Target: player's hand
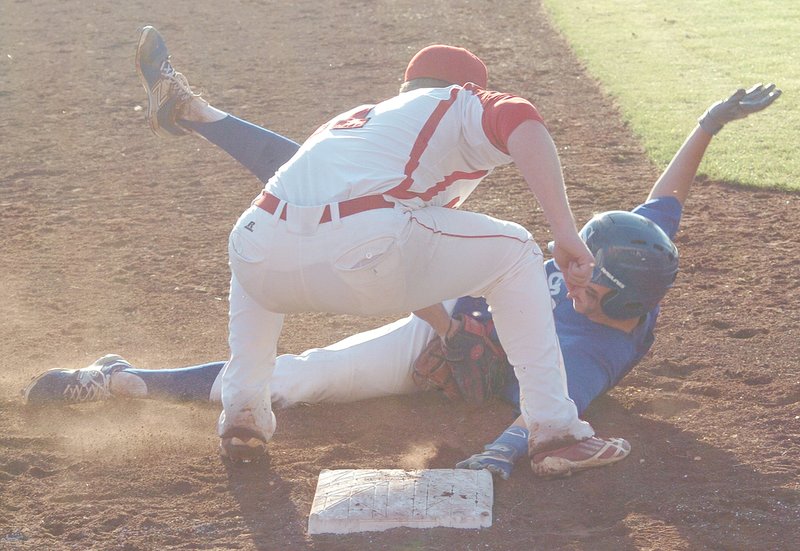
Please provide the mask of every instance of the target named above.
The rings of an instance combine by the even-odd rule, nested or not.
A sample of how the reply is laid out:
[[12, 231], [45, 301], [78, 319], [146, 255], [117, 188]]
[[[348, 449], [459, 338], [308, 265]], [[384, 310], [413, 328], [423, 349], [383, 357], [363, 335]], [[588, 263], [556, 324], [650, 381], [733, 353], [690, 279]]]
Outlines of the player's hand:
[[747, 90], [739, 89], [726, 99], [717, 102], [710, 106], [698, 120], [699, 125], [707, 132], [713, 135], [720, 131], [724, 125], [731, 121], [743, 118], [753, 113], [763, 110], [773, 103], [782, 93], [780, 89], [776, 89], [775, 84], [758, 84]]
[[487, 446], [484, 452], [476, 454], [456, 464], [456, 468], [460, 469], [479, 470], [485, 469], [505, 480], [509, 478], [512, 472], [515, 458], [512, 450], [508, 447], [495, 444], [496, 445]]
[[497, 440], [485, 447], [483, 452], [475, 454], [457, 464], [456, 468], [463, 469], [480, 470], [485, 469], [505, 479], [510, 477], [515, 462], [521, 457], [527, 457], [529, 432], [526, 428], [514, 424], [506, 429]]
[[591, 280], [595, 264], [594, 257], [586, 245], [580, 238], [577, 233], [567, 238], [555, 241], [551, 250], [554, 260], [563, 273], [566, 285], [568, 290], [581, 287], [587, 287]]

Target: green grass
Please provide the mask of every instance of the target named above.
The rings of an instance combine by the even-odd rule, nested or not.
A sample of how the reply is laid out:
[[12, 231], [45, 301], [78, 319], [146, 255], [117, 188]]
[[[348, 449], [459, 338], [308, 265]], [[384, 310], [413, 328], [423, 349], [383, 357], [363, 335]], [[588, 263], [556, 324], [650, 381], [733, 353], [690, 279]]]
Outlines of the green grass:
[[783, 96], [767, 110], [740, 121], [731, 122], [712, 142], [700, 171], [713, 178], [748, 185], [800, 190], [800, 1], [794, 0], [591, 0], [542, 0], [556, 26], [567, 38], [591, 74], [601, 82], [606, 92], [616, 99], [624, 118], [639, 137], [654, 162], [662, 167], [666, 165], [707, 106], [740, 87], [746, 87], [759, 82], [775, 82], [783, 91]]

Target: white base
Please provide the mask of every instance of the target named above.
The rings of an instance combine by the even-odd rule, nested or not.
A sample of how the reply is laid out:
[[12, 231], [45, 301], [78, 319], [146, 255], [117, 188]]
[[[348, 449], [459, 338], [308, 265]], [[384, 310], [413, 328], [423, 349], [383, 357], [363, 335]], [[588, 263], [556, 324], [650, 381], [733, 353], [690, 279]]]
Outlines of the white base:
[[398, 527], [426, 528], [443, 527], [476, 529], [492, 526], [493, 485], [491, 473], [485, 470], [444, 469], [424, 470], [378, 469], [321, 470], [309, 517], [308, 534], [380, 531]]

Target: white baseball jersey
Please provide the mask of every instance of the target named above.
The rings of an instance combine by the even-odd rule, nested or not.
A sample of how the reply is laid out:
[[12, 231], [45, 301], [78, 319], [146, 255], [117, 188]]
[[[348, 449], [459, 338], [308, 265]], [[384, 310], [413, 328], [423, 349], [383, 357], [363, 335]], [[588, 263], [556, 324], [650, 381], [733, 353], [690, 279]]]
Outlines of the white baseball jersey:
[[276, 427], [270, 399], [270, 385], [276, 361], [277, 343], [285, 314], [311, 311], [371, 315], [413, 311], [462, 295], [484, 296], [492, 308], [497, 332], [520, 383], [521, 411], [535, 444], [570, 437], [580, 439], [593, 435], [592, 427], [580, 420], [574, 403], [568, 397], [540, 249], [522, 225], [456, 209], [494, 167], [511, 162], [507, 147], [508, 138], [523, 120], [541, 120], [533, 105], [520, 98], [467, 85], [407, 92], [373, 106], [360, 106], [324, 124], [266, 184], [264, 195], [242, 214], [229, 239], [231, 278], [229, 340], [231, 355], [220, 381], [223, 410], [218, 427], [219, 435], [240, 427], [253, 428], [269, 440]]
[[542, 120], [533, 105], [521, 98], [468, 86], [464, 88], [455, 85], [448, 88], [422, 89], [404, 93], [375, 105], [360, 106], [329, 121], [305, 142], [297, 154], [274, 175], [264, 189], [292, 204], [307, 206], [319, 205], [367, 195], [381, 195], [414, 209], [427, 205], [458, 207], [493, 168], [511, 162], [506, 147], [507, 136], [524, 119]]

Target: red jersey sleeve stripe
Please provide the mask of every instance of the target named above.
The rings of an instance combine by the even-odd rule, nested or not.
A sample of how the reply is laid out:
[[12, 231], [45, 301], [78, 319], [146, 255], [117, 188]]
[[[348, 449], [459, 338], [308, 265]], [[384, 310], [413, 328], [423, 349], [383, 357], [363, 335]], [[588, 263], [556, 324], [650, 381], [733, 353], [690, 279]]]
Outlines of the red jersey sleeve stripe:
[[543, 119], [532, 103], [525, 99], [518, 96], [474, 88], [474, 90], [482, 104], [484, 109], [482, 120], [483, 129], [490, 142], [502, 152], [508, 155], [507, 142], [509, 137], [520, 124], [528, 119], [544, 123]]

